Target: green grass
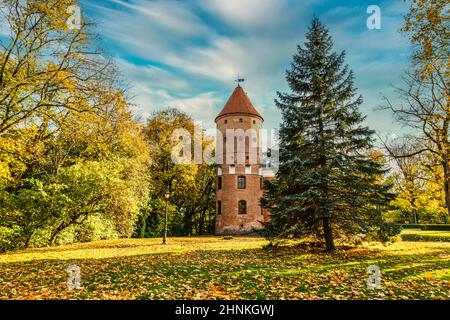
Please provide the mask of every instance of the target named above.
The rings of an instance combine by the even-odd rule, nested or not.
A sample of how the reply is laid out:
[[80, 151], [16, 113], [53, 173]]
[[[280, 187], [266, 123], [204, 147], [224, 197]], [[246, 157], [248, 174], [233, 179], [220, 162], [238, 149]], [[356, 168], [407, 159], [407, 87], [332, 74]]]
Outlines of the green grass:
[[[450, 242], [397, 242], [386, 246], [375, 243], [355, 248], [342, 248], [336, 253], [327, 254], [292, 245], [274, 249], [262, 249], [267, 241], [260, 238], [235, 238], [227, 241], [217, 237], [170, 238], [167, 246], [160, 245], [162, 239], [127, 239], [79, 244], [14, 252], [0, 255], [0, 299], [450, 299]], [[379, 265], [382, 275], [382, 290], [370, 290], [366, 288], [367, 268], [371, 264]], [[66, 286], [66, 268], [70, 265], [80, 265], [82, 289], [70, 291]]]
[[403, 229], [401, 235], [402, 240], [407, 241], [431, 241], [450, 242], [450, 231], [429, 231], [418, 229]]

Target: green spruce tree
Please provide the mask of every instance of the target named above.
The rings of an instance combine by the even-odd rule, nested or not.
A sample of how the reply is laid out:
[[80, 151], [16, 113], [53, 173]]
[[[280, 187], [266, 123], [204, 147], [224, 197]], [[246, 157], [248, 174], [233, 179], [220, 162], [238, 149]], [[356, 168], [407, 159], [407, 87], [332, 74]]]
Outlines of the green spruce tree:
[[280, 162], [276, 180], [266, 184], [267, 192], [262, 200], [262, 205], [269, 209], [272, 218], [266, 225], [266, 232], [270, 238], [286, 238], [312, 235], [324, 237], [327, 252], [335, 250], [334, 239], [338, 236], [345, 236], [366, 234], [377, 231], [380, 236], [384, 235], [388, 229], [383, 222], [380, 211], [392, 198], [389, 185], [382, 183], [383, 166], [368, 156], [373, 144], [372, 136], [374, 132], [362, 124], [364, 118], [358, 110], [363, 98], [355, 92], [353, 72], [344, 63], [345, 52], [338, 54], [333, 51], [333, 42], [326, 27], [317, 18], [313, 18], [304, 48], [300, 46], [286, 75], [291, 93], [277, 93], [279, 97], [275, 101], [282, 114], [282, 122], [279, 133], [280, 141]]

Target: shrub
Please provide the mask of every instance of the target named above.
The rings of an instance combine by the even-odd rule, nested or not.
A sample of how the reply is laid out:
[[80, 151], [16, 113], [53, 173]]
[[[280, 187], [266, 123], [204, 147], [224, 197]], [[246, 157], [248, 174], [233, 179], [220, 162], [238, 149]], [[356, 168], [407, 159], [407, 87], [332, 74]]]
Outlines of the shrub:
[[439, 231], [450, 231], [450, 224], [430, 224], [428, 225], [422, 225], [421, 228], [422, 230]]
[[404, 229], [417, 229], [433, 231], [450, 231], [450, 224], [403, 224], [400, 226]]
[[402, 241], [424, 241], [443, 242], [450, 242], [450, 236], [440, 235], [420, 234], [402, 234], [401, 237]]

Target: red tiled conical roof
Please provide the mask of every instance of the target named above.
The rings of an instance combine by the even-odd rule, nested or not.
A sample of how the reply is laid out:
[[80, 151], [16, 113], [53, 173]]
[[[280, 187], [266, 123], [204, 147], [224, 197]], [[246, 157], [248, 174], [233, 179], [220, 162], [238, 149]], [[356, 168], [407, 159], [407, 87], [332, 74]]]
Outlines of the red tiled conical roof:
[[234, 90], [223, 109], [218, 115], [215, 120], [225, 115], [238, 114], [252, 115], [261, 118], [261, 120], [265, 120], [263, 118], [255, 108], [252, 104], [246, 93], [239, 84]]

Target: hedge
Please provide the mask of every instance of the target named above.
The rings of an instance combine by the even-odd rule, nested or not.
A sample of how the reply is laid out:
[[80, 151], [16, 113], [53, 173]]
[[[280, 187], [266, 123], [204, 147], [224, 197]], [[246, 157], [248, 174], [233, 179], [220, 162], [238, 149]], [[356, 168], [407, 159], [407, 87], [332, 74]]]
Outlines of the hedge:
[[401, 224], [401, 227], [404, 229], [421, 229], [421, 226], [423, 225], [417, 224]]
[[401, 237], [402, 241], [427, 241], [446, 242], [450, 242], [450, 236], [427, 235], [416, 234], [402, 234]]
[[450, 231], [450, 224], [401, 224], [402, 228], [407, 229], [417, 229], [433, 231]]

